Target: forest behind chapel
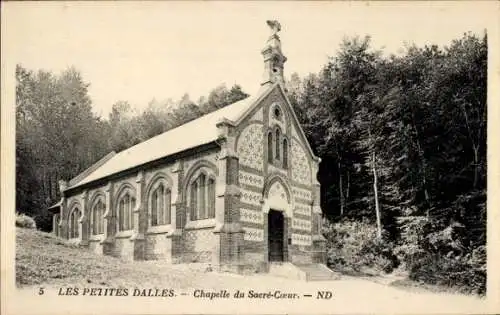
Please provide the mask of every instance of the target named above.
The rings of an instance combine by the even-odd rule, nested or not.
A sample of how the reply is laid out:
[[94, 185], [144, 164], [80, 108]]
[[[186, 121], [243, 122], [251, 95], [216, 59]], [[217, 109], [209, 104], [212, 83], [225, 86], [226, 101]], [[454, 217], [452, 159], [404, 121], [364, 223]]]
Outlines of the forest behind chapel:
[[[315, 154], [322, 159], [317, 179], [321, 184], [321, 202], [324, 215], [324, 235], [327, 239], [328, 266], [334, 270], [354, 274], [403, 272], [414, 282], [453, 288], [459, 291], [484, 294], [486, 289], [486, 253], [487, 103], [487, 36], [467, 33], [444, 46], [430, 45], [421, 47], [408, 45], [401, 54], [390, 55], [373, 48], [369, 36], [346, 38], [334, 54], [330, 56], [319, 72], [303, 76], [292, 73], [286, 83], [288, 97]], [[219, 84], [208, 95], [194, 99], [187, 93], [179, 100], [151, 100], [144, 110], [137, 110], [135, 105], [118, 97], [109, 116], [96, 115], [88, 89], [90, 85], [75, 66], [58, 73], [17, 65], [16, 75], [16, 212], [34, 217], [38, 229], [51, 231], [51, 217], [46, 209], [59, 200], [58, 179], [69, 180], [113, 150], [117, 152], [248, 96], [244, 86]]]

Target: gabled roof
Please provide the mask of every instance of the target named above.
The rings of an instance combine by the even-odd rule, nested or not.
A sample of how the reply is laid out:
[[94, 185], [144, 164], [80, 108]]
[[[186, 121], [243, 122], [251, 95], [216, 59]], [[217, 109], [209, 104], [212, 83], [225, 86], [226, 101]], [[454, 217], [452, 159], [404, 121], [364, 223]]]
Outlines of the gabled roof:
[[94, 170], [85, 176], [79, 175], [71, 180], [68, 189], [74, 188], [120, 172], [138, 166], [196, 147], [213, 142], [217, 140], [218, 134], [216, 124], [223, 119], [227, 119], [234, 122], [245, 116], [249, 109], [272, 91], [276, 84], [268, 87], [260, 89], [253, 97], [249, 97], [198, 118], [131, 147], [112, 156], [98, 167], [90, 166]]
[[[303, 138], [301, 139], [305, 145], [307, 150], [312, 158], [318, 162], [322, 160], [315, 155], [300, 124], [299, 120], [288, 97], [283, 86], [279, 83], [275, 83], [269, 90], [272, 90], [276, 86], [278, 87], [286, 103], [289, 108], [292, 115], [293, 120], [297, 127], [299, 135]], [[247, 115], [249, 113], [257, 106], [259, 105], [259, 102], [254, 102], [235, 122], [236, 125], [240, 124]]]

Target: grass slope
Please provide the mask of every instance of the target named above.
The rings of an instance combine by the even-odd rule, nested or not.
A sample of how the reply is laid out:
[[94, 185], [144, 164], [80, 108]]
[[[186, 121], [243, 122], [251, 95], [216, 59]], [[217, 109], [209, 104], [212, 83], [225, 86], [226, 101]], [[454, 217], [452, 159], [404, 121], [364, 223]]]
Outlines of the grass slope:
[[202, 266], [190, 266], [188, 271], [185, 267], [176, 268], [168, 264], [156, 261], [128, 262], [113, 257], [97, 255], [91, 252], [57, 238], [50, 234], [31, 229], [16, 228], [16, 283], [18, 287], [42, 284], [65, 285], [92, 284], [104, 287], [139, 287], [145, 284], [163, 286], [168, 285], [172, 287], [181, 288], [192, 286], [197, 276], [204, 275]]

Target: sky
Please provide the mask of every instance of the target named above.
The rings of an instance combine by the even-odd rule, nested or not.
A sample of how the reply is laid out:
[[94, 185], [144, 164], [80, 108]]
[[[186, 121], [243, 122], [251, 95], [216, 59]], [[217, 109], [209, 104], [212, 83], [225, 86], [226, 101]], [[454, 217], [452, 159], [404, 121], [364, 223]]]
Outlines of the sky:
[[214, 2], [106, 2], [98, 3], [90, 2], [19, 2], [3, 3], [5, 28], [2, 36], [7, 45], [3, 48], [10, 62], [20, 64], [31, 70], [44, 69], [58, 73], [71, 65], [80, 71], [85, 81], [90, 83], [89, 91], [95, 113], [106, 117], [115, 101], [126, 100], [139, 109], [145, 108], [153, 98], [160, 100], [171, 98], [177, 101], [187, 92], [193, 101], [223, 83], [228, 87], [238, 83], [248, 93], [258, 90], [263, 72], [262, 51], [270, 32], [265, 20], [278, 19], [283, 27], [280, 33], [283, 51], [288, 59], [285, 65], [285, 74], [288, 78], [294, 71], [302, 76], [320, 70], [329, 57], [336, 54], [343, 37], [371, 35], [373, 47], [382, 49], [387, 53], [400, 53], [406, 43], [446, 45], [468, 31], [481, 35], [495, 16], [491, 14], [491, 7], [484, 2], [475, 3], [383, 2]]

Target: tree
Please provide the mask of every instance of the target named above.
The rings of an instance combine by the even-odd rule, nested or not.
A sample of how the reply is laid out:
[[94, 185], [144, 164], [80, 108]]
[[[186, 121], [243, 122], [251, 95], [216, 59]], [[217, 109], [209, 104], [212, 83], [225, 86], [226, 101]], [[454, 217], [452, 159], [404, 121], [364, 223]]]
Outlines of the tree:
[[198, 103], [201, 111], [205, 114], [232, 104], [249, 96], [243, 91], [240, 85], [234, 85], [228, 90], [225, 84], [222, 84], [213, 89], [209, 94], [207, 98], [201, 98]]
[[57, 182], [59, 178], [71, 178], [90, 165], [98, 156], [102, 156], [108, 149], [102, 138], [95, 135], [101, 123], [92, 113], [90, 99], [88, 95], [88, 84], [84, 82], [79, 72], [73, 68], [68, 68], [58, 75], [45, 71], [31, 72], [18, 65], [16, 69], [16, 200], [17, 211], [37, 216], [37, 226], [47, 230], [50, 226], [50, 218], [45, 209], [59, 198]]

